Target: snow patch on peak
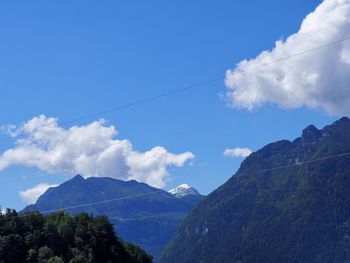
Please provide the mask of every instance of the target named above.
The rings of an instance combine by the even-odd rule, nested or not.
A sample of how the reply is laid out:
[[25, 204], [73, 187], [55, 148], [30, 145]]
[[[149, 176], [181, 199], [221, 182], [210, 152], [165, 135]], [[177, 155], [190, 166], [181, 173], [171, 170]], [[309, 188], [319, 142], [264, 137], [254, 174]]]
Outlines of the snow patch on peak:
[[175, 196], [176, 197], [182, 197], [190, 195], [200, 195], [197, 190], [190, 186], [191, 185], [186, 184], [182, 184], [173, 189], [169, 190], [169, 193]]
[[191, 186], [185, 183], [186, 184], [182, 184], [177, 187], [178, 188], [188, 189], [193, 188]]

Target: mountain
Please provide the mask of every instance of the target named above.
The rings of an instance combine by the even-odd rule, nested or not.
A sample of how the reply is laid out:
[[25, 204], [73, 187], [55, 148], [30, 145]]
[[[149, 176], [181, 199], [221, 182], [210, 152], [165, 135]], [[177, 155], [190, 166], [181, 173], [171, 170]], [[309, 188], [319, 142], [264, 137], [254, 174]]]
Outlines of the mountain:
[[[74, 214], [81, 212], [91, 213], [95, 215], [107, 215], [111, 221], [115, 226], [117, 234], [127, 241], [139, 245], [149, 253], [156, 259], [161, 251], [173, 236], [177, 228], [185, 216], [189, 213], [193, 206], [191, 203], [175, 197], [171, 194], [167, 192], [136, 181], [125, 181], [109, 178], [101, 178], [93, 177], [85, 179], [82, 176], [78, 175], [70, 180], [65, 182], [58, 187], [50, 188], [37, 200], [36, 204], [27, 207], [21, 212], [32, 211], [48, 211], [64, 207], [69, 213]], [[104, 201], [96, 204], [94, 203]]]
[[177, 198], [193, 206], [200, 202], [204, 197], [204, 196], [200, 194], [197, 190], [187, 184], [182, 184], [176, 187], [176, 188], [169, 190], [169, 193], [176, 197]]
[[198, 191], [192, 187], [187, 184], [182, 184], [173, 189], [169, 190], [169, 194], [170, 193], [176, 197], [182, 198], [183, 197], [191, 195], [197, 196], [200, 195]]
[[173, 239], [161, 256], [160, 263], [230, 262], [251, 263], [277, 262], [320, 263], [341, 263], [350, 262], [350, 120], [344, 117], [334, 123], [319, 130], [313, 125], [307, 127], [303, 132], [301, 137], [291, 141], [283, 140], [268, 145], [253, 153], [243, 161], [237, 173], [224, 184], [199, 203], [186, 218]]

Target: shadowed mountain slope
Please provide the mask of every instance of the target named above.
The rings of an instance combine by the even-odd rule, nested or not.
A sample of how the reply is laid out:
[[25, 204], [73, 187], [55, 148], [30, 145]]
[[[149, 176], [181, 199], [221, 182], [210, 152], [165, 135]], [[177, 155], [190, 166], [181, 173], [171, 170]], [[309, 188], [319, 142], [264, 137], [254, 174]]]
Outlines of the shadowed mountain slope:
[[285, 140], [272, 143], [253, 153], [244, 161], [235, 175], [196, 206], [182, 224], [175, 237], [163, 253], [160, 262], [164, 263], [229, 262], [253, 263], [276, 262], [322, 262], [327, 263], [332, 262], [341, 263], [350, 262], [350, 119], [344, 117], [319, 131], [315, 126], [306, 127], [301, 137], [292, 142]]
[[106, 177], [102, 178], [93, 177], [85, 179], [82, 176], [78, 175], [72, 179], [63, 183], [59, 187], [50, 188], [37, 200], [36, 204], [27, 207], [22, 211], [48, 211], [60, 208], [66, 208], [65, 210], [73, 214], [81, 212], [91, 213], [95, 215], [107, 215], [111, 222], [115, 225], [116, 231], [124, 240], [137, 244], [143, 248], [157, 259], [160, 252], [173, 236], [178, 226], [194, 205], [175, 197], [169, 193], [164, 191], [136, 181], [123, 181]]

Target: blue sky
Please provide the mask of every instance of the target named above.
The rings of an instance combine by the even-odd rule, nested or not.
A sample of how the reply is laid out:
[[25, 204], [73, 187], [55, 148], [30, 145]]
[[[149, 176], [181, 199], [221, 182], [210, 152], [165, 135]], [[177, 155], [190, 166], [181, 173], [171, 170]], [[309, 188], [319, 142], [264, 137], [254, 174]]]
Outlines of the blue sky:
[[[227, 69], [231, 69], [242, 60], [256, 57], [261, 51], [273, 48], [277, 40], [284, 39], [297, 32], [304, 17], [318, 6], [321, 1], [294, 0], [290, 1], [200, 1], [13, 1], [0, 3], [0, 95], [0, 125], [18, 125], [41, 114], [58, 118], [59, 122], [64, 122], [121, 105], [224, 75]], [[221, 96], [227, 91], [223, 80], [178, 94], [102, 116], [119, 131], [118, 138], [131, 140], [134, 150], [143, 152], [160, 145], [173, 153], [193, 152], [195, 159], [180, 168], [168, 167], [172, 179], [164, 188], [169, 189], [181, 183], [189, 183], [202, 193], [207, 194], [226, 181], [237, 169], [243, 159], [222, 156], [225, 148], [246, 147], [256, 151], [267, 143], [282, 139], [293, 139], [299, 136], [303, 128], [312, 123], [321, 128], [337, 119], [341, 114], [330, 114], [320, 108], [314, 109], [304, 106], [286, 109], [271, 104], [250, 111], [244, 108], [230, 108]], [[22, 208], [25, 204], [18, 193], [41, 183], [60, 184], [71, 176], [48, 172], [20, 165], [8, 167], [0, 172], [0, 203], [3, 207]], [[12, 147], [13, 140], [0, 143], [1, 153]], [[100, 118], [92, 118], [75, 124], [84, 125]]]

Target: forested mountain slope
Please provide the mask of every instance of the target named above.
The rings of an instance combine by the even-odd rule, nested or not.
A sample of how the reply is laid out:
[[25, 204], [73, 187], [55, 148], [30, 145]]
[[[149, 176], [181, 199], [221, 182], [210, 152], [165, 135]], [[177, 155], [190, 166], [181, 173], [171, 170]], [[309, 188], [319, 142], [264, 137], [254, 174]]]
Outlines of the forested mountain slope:
[[332, 262], [341, 263], [350, 262], [350, 119], [344, 117], [336, 122], [320, 130], [311, 125], [304, 130], [302, 136], [292, 142], [285, 140], [270, 144], [250, 155], [242, 164], [238, 172], [223, 185], [206, 197], [189, 215], [179, 229], [174, 239], [163, 253], [160, 262], [164, 263], [227, 262], [256, 263], [273, 262], [322, 262], [327, 263]]
[[95, 215], [107, 215], [110, 220], [115, 226], [116, 232], [126, 241], [139, 245], [156, 258], [164, 247], [171, 239], [183, 219], [190, 211], [194, 204], [178, 198], [167, 192], [136, 181], [123, 181], [106, 177], [93, 177], [85, 179], [82, 176], [78, 175], [72, 179], [65, 182], [59, 186], [54, 188], [49, 188], [38, 200], [35, 205], [28, 206], [22, 211], [48, 211], [60, 208], [69, 208], [65, 210], [72, 214], [82, 212], [91, 213]]

